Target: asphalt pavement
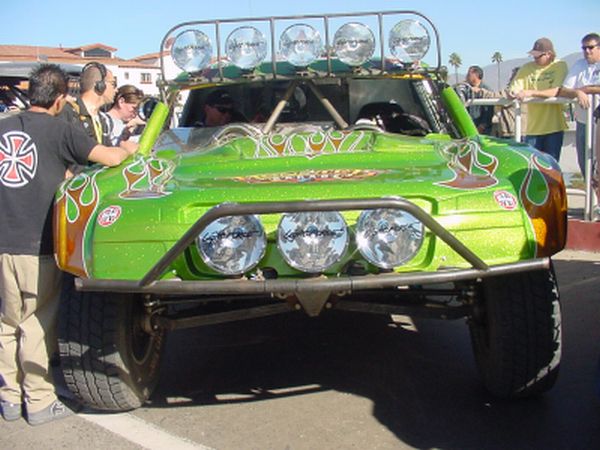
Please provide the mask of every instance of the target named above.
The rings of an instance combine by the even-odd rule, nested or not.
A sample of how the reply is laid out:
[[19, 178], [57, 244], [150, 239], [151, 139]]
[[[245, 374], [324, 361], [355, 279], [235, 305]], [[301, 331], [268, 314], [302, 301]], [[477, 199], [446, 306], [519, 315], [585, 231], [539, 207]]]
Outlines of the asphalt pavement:
[[600, 354], [600, 254], [576, 251], [563, 251], [555, 261], [562, 299], [564, 348], [558, 384], [540, 398], [510, 402], [496, 400], [482, 389], [473, 360], [466, 322], [404, 319], [350, 314], [325, 316], [315, 319], [299, 316], [282, 316], [176, 332], [170, 336], [158, 388], [148, 405], [127, 414], [103, 414], [85, 411], [61, 421], [37, 427], [29, 427], [24, 420], [1, 424], [0, 448], [13, 449], [75, 448], [98, 449], [174, 448], [257, 449], [337, 449], [358, 448], [381, 449], [600, 449], [600, 398], [596, 395], [597, 367]]

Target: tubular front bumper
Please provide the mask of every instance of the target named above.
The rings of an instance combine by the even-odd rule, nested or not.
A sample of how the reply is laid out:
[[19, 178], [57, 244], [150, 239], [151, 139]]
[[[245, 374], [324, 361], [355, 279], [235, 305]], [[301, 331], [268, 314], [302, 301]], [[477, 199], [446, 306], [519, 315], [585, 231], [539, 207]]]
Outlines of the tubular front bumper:
[[[351, 291], [388, 288], [398, 286], [431, 284], [482, 278], [526, 271], [548, 269], [550, 265], [550, 258], [540, 258], [500, 265], [490, 267], [425, 211], [413, 203], [403, 198], [380, 198], [375, 199], [333, 200], [295, 202], [271, 202], [242, 204], [226, 203], [214, 207], [201, 217], [182, 237], [148, 272], [141, 280], [122, 280], [77, 278], [74, 284], [79, 291], [98, 291], [127, 293], [170, 294], [265, 294], [278, 293], [282, 294]], [[325, 277], [301, 279], [280, 279], [252, 280], [244, 279], [209, 281], [162, 280], [158, 279], [179, 255], [188, 247], [205, 227], [218, 218], [227, 216], [251, 214], [265, 214], [306, 211], [335, 211], [380, 208], [392, 208], [404, 210], [420, 220], [435, 236], [443, 241], [473, 266], [467, 269], [450, 269], [433, 272], [387, 273], [377, 275]]]

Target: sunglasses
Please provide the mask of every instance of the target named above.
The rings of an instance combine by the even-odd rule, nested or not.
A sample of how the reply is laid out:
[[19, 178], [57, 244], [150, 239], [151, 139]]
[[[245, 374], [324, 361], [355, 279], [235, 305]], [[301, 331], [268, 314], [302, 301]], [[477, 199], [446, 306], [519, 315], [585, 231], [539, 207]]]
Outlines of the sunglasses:
[[588, 50], [590, 51], [599, 46], [600, 45], [597, 44], [593, 45], [584, 45], [580, 48], [584, 51]]
[[221, 114], [232, 113], [233, 109], [231, 107], [217, 106], [213, 106], [213, 108], [217, 109]]

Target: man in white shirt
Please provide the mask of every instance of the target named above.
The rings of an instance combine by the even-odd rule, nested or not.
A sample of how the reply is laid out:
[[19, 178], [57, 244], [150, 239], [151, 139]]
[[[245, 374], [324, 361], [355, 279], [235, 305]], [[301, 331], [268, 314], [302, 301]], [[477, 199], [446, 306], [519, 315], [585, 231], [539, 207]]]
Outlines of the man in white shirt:
[[579, 100], [575, 110], [576, 128], [576, 146], [579, 166], [582, 174], [585, 174], [585, 142], [587, 110], [592, 103], [592, 97], [596, 97], [596, 105], [600, 100], [600, 66], [600, 35], [593, 33], [589, 33], [582, 38], [582, 49], [584, 58], [577, 60], [570, 69], [560, 90], [558, 95]]

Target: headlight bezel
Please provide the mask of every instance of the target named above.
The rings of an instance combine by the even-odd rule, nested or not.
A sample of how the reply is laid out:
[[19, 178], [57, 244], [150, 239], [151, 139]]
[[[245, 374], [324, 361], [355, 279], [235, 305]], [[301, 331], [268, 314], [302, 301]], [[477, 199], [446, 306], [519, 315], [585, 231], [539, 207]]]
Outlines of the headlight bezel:
[[[391, 53], [401, 62], [410, 62], [414, 63], [420, 61], [428, 52], [431, 45], [431, 37], [429, 32], [425, 26], [419, 21], [415, 19], [404, 19], [396, 23], [389, 32], [388, 46]], [[412, 36], [418, 32], [422, 34], [419, 36]]]
[[[191, 73], [199, 72], [208, 66], [212, 57], [213, 50], [211, 41], [207, 34], [200, 30], [194, 29], [187, 29], [180, 32], [174, 39], [171, 49], [171, 55], [174, 62], [180, 69], [186, 72]], [[199, 46], [198, 51], [198, 56], [202, 56], [199, 63], [192, 64], [193, 56], [184, 63], [184, 57], [177, 57], [186, 50], [193, 52], [195, 51], [194, 46]], [[187, 44], [181, 45], [181, 49], [176, 48], [179, 41], [184, 41], [186, 38], [189, 42]], [[193, 41], [191, 35], [195, 36]]]
[[[323, 52], [323, 41], [320, 34], [316, 28], [307, 23], [294, 23], [286, 28], [279, 36], [279, 53], [284, 60], [296, 67], [303, 68], [308, 66], [317, 60]], [[316, 47], [309, 51], [302, 53], [296, 52], [292, 46], [296, 46], [301, 44], [307, 47]], [[305, 42], [301, 40], [301, 35], [306, 35]], [[300, 57], [303, 53], [306, 57]]]
[[[236, 276], [241, 275], [250, 271], [256, 267], [264, 257], [267, 247], [267, 238], [264, 227], [258, 217], [254, 215], [238, 215], [236, 216], [227, 216], [216, 219], [206, 226], [199, 234], [195, 240], [197, 250], [201, 259], [206, 266], [218, 273], [228, 276]], [[251, 233], [256, 235], [257, 241], [256, 245], [252, 247], [250, 256], [246, 259], [246, 263], [233, 270], [227, 269], [224, 264], [220, 264], [215, 261], [214, 254], [208, 253], [206, 245], [208, 240], [213, 239], [213, 240], [230, 237], [235, 233]], [[239, 229], [226, 233], [224, 231], [232, 224], [242, 227], [242, 219], [251, 224], [254, 228], [248, 231], [239, 231]], [[221, 252], [226, 251], [227, 245], [223, 246], [215, 246], [215, 252]], [[225, 261], [235, 264], [240, 259], [230, 258]], [[240, 247], [239, 245], [233, 250], [236, 251]], [[227, 236], [219, 236], [224, 233]], [[234, 234], [233, 239], [237, 238]]]
[[[355, 230], [355, 240], [358, 251], [369, 263], [382, 269], [389, 270], [402, 266], [414, 259], [421, 249], [425, 239], [425, 227], [423, 223], [407, 211], [396, 209], [381, 208], [377, 209], [369, 209], [362, 211], [356, 223]], [[379, 255], [376, 248], [378, 243], [380, 253], [386, 252], [384, 246], [397, 246], [406, 243], [412, 248], [402, 248], [388, 252], [392, 257], [385, 258]], [[419, 235], [413, 240], [407, 239], [405, 231], [407, 226], [412, 227], [416, 226], [417, 230], [409, 230], [408, 233]], [[392, 218], [392, 224], [387, 226], [389, 230], [381, 229], [384, 225], [389, 223]], [[395, 233], [400, 236], [393, 239]], [[388, 218], [383, 218], [386, 214]]]
[[[266, 59], [267, 53], [267, 39], [261, 31], [255, 27], [250, 25], [245, 25], [236, 28], [230, 32], [225, 41], [224, 49], [227, 57], [236, 67], [245, 70], [250, 70], [261, 64]], [[237, 38], [243, 41], [236, 44], [243, 48], [251, 47], [256, 50], [257, 57], [253, 63], [242, 63], [236, 62], [238, 59], [230, 54], [230, 47], [234, 45], [232, 41]], [[252, 38], [245, 35], [249, 33], [252, 33]], [[238, 38], [235, 34], [240, 35]]]
[[[277, 227], [277, 246], [279, 253], [285, 262], [291, 267], [302, 272], [315, 274], [324, 272], [342, 260], [346, 254], [351, 241], [349, 228], [342, 214], [337, 211], [303, 211], [292, 213], [284, 213], [281, 218]], [[305, 264], [290, 255], [291, 251], [297, 249], [288, 249], [284, 248], [286, 241], [293, 242], [298, 237], [302, 237], [315, 239], [315, 232], [324, 235], [329, 235], [336, 241], [334, 250], [326, 260], [327, 261], [316, 265], [314, 261], [309, 264]], [[312, 216], [322, 220], [326, 223], [330, 223], [339, 228], [333, 230], [329, 228], [320, 230], [314, 230], [318, 226], [311, 223], [308, 231], [304, 231], [300, 236], [297, 231], [291, 231], [287, 222], [305, 220], [309, 222]]]
[[[350, 66], [357, 67], [365, 63], [371, 59], [375, 51], [376, 40], [372, 30], [365, 24], [358, 22], [348, 22], [339, 27], [334, 35], [331, 46], [335, 50], [335, 54], [340, 61]], [[370, 47], [358, 49], [339, 48], [350, 42], [354, 42], [359, 41], [358, 45], [362, 45], [366, 39]], [[359, 58], [357, 54], [366, 53]], [[344, 33], [348, 36], [343, 36]]]

